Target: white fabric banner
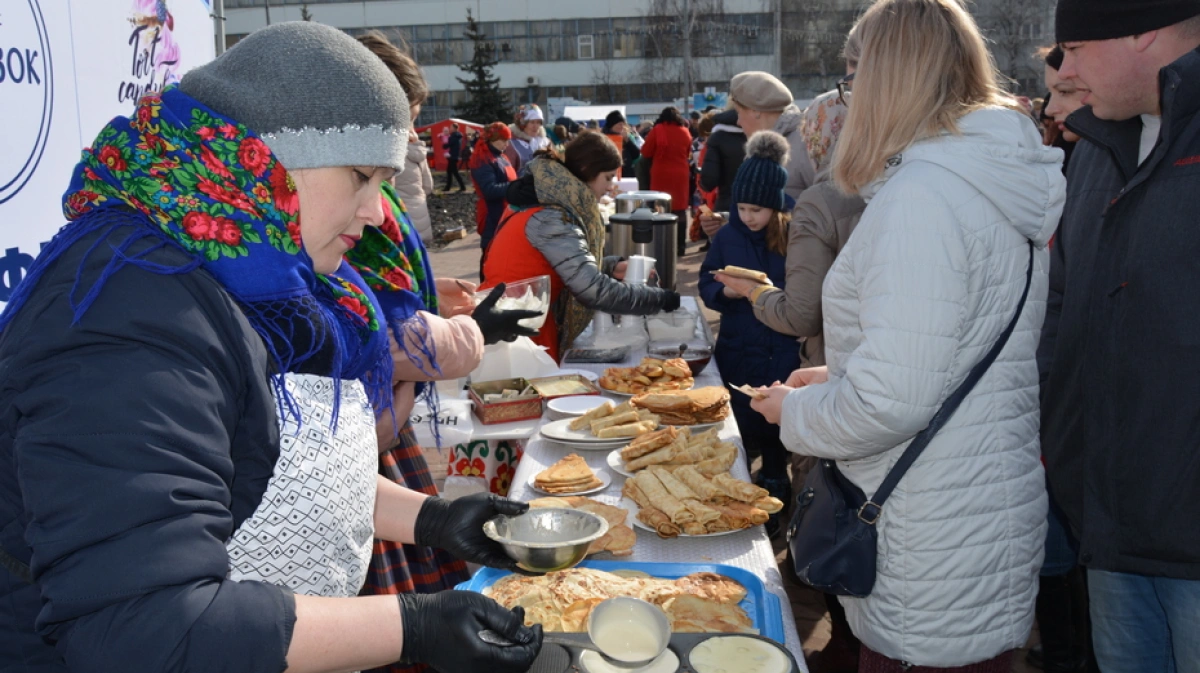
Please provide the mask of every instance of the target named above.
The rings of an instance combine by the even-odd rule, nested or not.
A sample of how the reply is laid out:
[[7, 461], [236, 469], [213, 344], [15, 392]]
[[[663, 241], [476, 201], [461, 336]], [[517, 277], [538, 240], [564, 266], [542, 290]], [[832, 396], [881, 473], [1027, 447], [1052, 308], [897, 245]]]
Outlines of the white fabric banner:
[[112, 117], [130, 113], [140, 96], [174, 82], [187, 70], [214, 58], [214, 27], [209, 0], [0, 0], [0, 303], [6, 302], [42, 247], [64, 223], [60, 201], [81, 151]]

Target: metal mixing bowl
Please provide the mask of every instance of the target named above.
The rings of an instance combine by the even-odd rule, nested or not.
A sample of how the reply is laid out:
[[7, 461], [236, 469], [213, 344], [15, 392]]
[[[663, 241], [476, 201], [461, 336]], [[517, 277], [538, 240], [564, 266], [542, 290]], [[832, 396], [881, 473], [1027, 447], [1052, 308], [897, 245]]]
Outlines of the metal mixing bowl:
[[527, 570], [535, 572], [550, 572], [572, 567], [584, 558], [590, 544], [608, 532], [608, 522], [601, 517], [581, 510], [553, 508], [532, 508], [524, 514], [515, 517], [499, 516], [484, 523], [484, 534], [499, 543], [507, 555]]

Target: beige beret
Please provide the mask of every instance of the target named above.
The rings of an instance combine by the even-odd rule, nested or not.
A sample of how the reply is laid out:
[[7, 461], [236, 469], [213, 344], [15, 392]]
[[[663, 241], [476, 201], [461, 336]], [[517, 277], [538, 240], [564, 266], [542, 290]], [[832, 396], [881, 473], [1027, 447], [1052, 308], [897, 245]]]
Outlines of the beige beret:
[[779, 79], [769, 73], [760, 71], [747, 71], [734, 76], [730, 86], [730, 96], [734, 102], [745, 108], [763, 112], [775, 112], [783, 110], [793, 103], [792, 93]]

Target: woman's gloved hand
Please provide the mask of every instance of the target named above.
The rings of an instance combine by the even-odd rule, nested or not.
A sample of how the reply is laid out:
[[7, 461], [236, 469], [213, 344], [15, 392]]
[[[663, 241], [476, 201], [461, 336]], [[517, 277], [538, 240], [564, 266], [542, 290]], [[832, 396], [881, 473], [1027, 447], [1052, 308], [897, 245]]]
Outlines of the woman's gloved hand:
[[506, 288], [505, 283], [500, 283], [492, 289], [490, 293], [475, 309], [471, 315], [477, 323], [484, 338], [485, 344], [492, 344], [502, 341], [512, 341], [521, 336], [536, 336], [538, 331], [520, 325], [517, 321], [541, 316], [543, 312], [526, 310], [496, 310], [495, 305], [503, 295]]
[[[402, 664], [423, 663], [442, 673], [522, 673], [530, 668], [542, 645], [543, 633], [541, 625], [524, 627], [524, 609], [507, 610], [491, 599], [475, 592], [449, 590], [431, 594], [398, 594], [403, 628]], [[484, 630], [493, 631], [515, 644], [505, 647], [485, 643], [477, 634]]]
[[681, 297], [676, 291], [669, 291], [662, 309], [665, 312], [672, 312], [680, 308], [681, 302]]
[[499, 515], [516, 516], [529, 510], [529, 504], [508, 499], [489, 493], [477, 493], [451, 501], [436, 497], [426, 499], [419, 510], [414, 526], [415, 544], [443, 549], [461, 560], [506, 570], [519, 571], [515, 561], [507, 556], [500, 545], [486, 536], [483, 531], [483, 523]]

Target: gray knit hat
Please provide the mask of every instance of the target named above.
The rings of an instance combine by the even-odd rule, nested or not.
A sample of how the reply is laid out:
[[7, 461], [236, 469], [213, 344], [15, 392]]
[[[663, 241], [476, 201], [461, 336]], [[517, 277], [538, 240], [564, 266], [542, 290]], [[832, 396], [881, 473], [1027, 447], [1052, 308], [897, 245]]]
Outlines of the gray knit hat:
[[734, 76], [730, 85], [730, 96], [735, 103], [747, 109], [763, 112], [777, 112], [783, 110], [793, 103], [793, 95], [783, 82], [769, 73], [760, 71], [747, 71]]
[[179, 86], [183, 93], [245, 125], [261, 137], [286, 169], [296, 169], [354, 165], [403, 169], [411, 124], [408, 100], [397, 79], [377, 56], [343, 31], [318, 23], [298, 21], [271, 25], [247, 36], [218, 58], [185, 74]]

